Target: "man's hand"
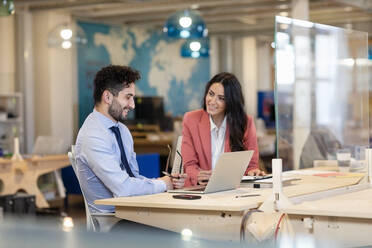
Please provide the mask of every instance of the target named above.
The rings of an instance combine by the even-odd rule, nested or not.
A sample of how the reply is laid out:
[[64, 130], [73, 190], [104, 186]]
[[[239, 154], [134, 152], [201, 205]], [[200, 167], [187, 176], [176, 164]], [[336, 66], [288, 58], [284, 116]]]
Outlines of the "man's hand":
[[173, 186], [171, 178], [168, 176], [164, 176], [157, 179], [164, 181], [166, 185], [166, 190], [172, 190], [173, 188]]
[[247, 172], [249, 173], [246, 173], [250, 176], [262, 176], [266, 175], [264, 171], [262, 171], [259, 169], [254, 169]]
[[212, 173], [212, 170], [200, 170], [198, 176], [197, 175], [197, 180], [199, 185], [207, 185], [209, 179]]
[[186, 177], [187, 179], [187, 174], [183, 174], [175, 173], [177, 174], [172, 174], [172, 179], [173, 187], [176, 189], [184, 188], [183, 187], [185, 183]]

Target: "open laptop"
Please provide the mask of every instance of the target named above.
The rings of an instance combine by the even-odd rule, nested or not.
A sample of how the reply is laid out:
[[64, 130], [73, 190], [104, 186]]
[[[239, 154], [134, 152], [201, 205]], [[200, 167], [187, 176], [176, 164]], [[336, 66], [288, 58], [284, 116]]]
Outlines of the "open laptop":
[[248, 151], [230, 152], [221, 154], [218, 160], [210, 178], [206, 186], [199, 186], [187, 187], [180, 189], [168, 190], [169, 193], [176, 193], [199, 194], [213, 193], [216, 192], [230, 190], [237, 188], [240, 184], [240, 182], [245, 172], [254, 152], [252, 149]]

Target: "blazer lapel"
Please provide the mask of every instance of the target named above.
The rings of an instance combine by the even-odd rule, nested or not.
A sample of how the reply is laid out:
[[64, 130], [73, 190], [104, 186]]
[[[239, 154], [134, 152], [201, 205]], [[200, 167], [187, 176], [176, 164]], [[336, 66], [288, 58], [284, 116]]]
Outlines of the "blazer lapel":
[[208, 114], [205, 112], [203, 112], [203, 114], [198, 125], [198, 129], [201, 140], [202, 148], [206, 157], [206, 159], [208, 163], [208, 167], [211, 168], [211, 141], [210, 126], [210, 122]]
[[229, 129], [227, 125], [225, 133], [225, 139], [224, 152], [231, 152], [231, 150], [229, 142]]

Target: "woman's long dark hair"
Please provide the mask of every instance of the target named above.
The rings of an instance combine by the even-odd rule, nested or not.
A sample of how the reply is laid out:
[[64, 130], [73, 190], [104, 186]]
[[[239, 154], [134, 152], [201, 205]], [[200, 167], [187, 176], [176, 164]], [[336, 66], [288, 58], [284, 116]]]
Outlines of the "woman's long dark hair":
[[230, 136], [229, 138], [231, 151], [241, 151], [245, 149], [244, 147], [243, 140], [247, 122], [247, 116], [244, 107], [245, 104], [240, 83], [234, 74], [223, 72], [214, 76], [207, 84], [205, 90], [203, 105], [204, 110], [206, 110], [206, 97], [210, 88], [212, 84], [217, 83], [221, 83], [224, 88], [225, 101], [226, 107], [227, 125], [229, 129]]

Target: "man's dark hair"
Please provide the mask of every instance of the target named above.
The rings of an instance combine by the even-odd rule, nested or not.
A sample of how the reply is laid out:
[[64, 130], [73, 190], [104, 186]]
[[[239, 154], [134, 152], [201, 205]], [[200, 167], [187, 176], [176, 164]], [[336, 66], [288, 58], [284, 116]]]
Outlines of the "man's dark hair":
[[139, 71], [136, 70], [128, 66], [110, 65], [103, 68], [99, 71], [97, 73], [94, 80], [94, 91], [93, 95], [94, 99], [94, 104], [96, 105], [101, 102], [101, 98], [104, 91], [108, 90], [115, 96], [119, 95], [118, 94], [123, 88], [127, 88], [132, 83], [134, 83], [141, 78]]

